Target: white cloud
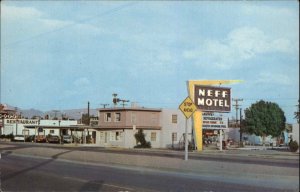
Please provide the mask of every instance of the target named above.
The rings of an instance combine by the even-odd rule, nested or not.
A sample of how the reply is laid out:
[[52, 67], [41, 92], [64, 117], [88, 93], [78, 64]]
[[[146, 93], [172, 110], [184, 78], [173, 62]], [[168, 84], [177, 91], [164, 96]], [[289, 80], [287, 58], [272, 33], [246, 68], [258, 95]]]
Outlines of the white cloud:
[[271, 45], [274, 49], [275, 50], [277, 50], [279, 52], [283, 52], [290, 53], [297, 50], [298, 49], [294, 49], [292, 44], [291, 41], [290, 41], [286, 39], [281, 38], [274, 40]]
[[268, 38], [266, 34], [262, 31], [256, 28], [250, 27], [243, 27], [232, 31], [228, 36], [228, 38], [229, 46], [238, 51], [242, 59], [247, 59], [252, 57], [259, 53], [276, 52], [281, 52], [290, 53], [293, 51], [291, 46], [291, 42], [287, 39], [282, 38], [278, 39], [274, 39]]
[[[81, 23], [77, 21], [52, 19], [50, 16], [34, 8], [28, 7], [19, 7], [4, 5], [0, 7], [2, 12], [1, 15], [2, 33], [1, 35], [3, 40], [2, 45], [8, 45], [33, 39], [36, 37], [47, 37], [46, 33], [47, 34], [55, 32], [58, 30], [63, 30], [69, 32], [68, 34], [86, 37], [104, 33], [104, 30], [90, 24], [85, 23]], [[106, 33], [110, 33], [107, 30]]]
[[293, 83], [290, 77], [286, 75], [282, 74], [276, 74], [268, 72], [263, 72], [259, 74], [255, 82], [257, 84], [269, 84], [286, 85], [292, 85]]
[[287, 39], [290, 41], [290, 45], [294, 51], [294, 52], [299, 53], [299, 9], [294, 9], [286, 7], [289, 5], [292, 6], [298, 6], [297, 2], [290, 1], [292, 2], [286, 2], [286, 6], [267, 6], [259, 5], [252, 3], [245, 5], [241, 7], [241, 12], [250, 18], [255, 22], [255, 26], [264, 31], [267, 32], [267, 36], [273, 39]]
[[291, 44], [290, 40], [284, 38], [274, 39], [269, 38], [265, 33], [257, 28], [253, 27], [242, 27], [232, 30], [227, 36], [227, 37], [221, 40], [206, 40], [202, 42], [201, 46], [190, 50], [183, 51], [183, 57], [186, 59], [196, 59], [200, 65], [206, 65], [208, 64], [216, 67], [220, 67], [224, 69], [230, 69], [231, 67], [239, 64], [246, 60], [256, 57], [260, 54], [269, 53], [293, 53], [293, 48]]
[[13, 21], [30, 19], [37, 17], [40, 17], [44, 14], [36, 9], [29, 7], [18, 7], [5, 5], [4, 3], [2, 4], [1, 5], [1, 20], [6, 20]]

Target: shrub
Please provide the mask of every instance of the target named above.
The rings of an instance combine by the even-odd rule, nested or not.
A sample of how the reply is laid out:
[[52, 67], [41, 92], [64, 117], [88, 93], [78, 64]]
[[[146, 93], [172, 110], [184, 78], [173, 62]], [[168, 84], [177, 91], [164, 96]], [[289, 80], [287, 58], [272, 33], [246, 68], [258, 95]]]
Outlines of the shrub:
[[299, 147], [297, 141], [290, 141], [289, 144], [290, 151], [295, 152], [297, 151]]
[[151, 143], [146, 141], [145, 138], [145, 134], [144, 134], [142, 129], [141, 129], [134, 135], [137, 143], [136, 147], [135, 145], [134, 148], [151, 148]]

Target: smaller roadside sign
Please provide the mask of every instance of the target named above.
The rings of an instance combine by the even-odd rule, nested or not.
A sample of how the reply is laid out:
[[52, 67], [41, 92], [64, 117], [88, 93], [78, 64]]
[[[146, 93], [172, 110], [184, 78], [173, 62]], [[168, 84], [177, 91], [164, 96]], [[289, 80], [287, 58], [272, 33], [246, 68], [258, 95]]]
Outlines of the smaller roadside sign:
[[221, 114], [210, 112], [204, 112], [203, 114], [202, 121], [203, 125], [202, 126], [203, 129], [212, 129], [210, 130], [227, 129], [228, 127], [227, 122], [228, 122], [226, 117], [225, 117]]
[[179, 106], [179, 108], [183, 113], [187, 119], [190, 118], [193, 113], [197, 110], [197, 106], [195, 105], [190, 97], [187, 97]]

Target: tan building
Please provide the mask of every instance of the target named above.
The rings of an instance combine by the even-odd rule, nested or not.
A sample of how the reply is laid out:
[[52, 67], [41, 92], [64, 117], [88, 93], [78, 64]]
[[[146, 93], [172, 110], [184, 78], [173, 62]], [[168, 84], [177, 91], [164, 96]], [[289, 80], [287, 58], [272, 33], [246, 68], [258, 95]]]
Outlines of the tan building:
[[[131, 108], [103, 108], [99, 110], [99, 122], [97, 127], [93, 127], [96, 132], [96, 145], [104, 147], [117, 147], [132, 148], [137, 145], [134, 135], [138, 130], [143, 129], [146, 141], [151, 143], [151, 148], [179, 148], [184, 146], [184, 139], [183, 135], [185, 130], [185, 118], [181, 111], [177, 109], [173, 110], [160, 109], [137, 107], [133, 107]], [[191, 122], [188, 120], [188, 133], [189, 141], [191, 141]]]
[[160, 115], [161, 109], [139, 108], [104, 108], [99, 110], [99, 123], [97, 128], [96, 139], [96, 144], [100, 146], [108, 146], [112, 147], [114, 146], [119, 147], [132, 148], [136, 145], [136, 141], [134, 135], [139, 129], [143, 129], [145, 136], [146, 140], [151, 142], [152, 147], [156, 148], [160, 147], [160, 132], [161, 128], [160, 123]]

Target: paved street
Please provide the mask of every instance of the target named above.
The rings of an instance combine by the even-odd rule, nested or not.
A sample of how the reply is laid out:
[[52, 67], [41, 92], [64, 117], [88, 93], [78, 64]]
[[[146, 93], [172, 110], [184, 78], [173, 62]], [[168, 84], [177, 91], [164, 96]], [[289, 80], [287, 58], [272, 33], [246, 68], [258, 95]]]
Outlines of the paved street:
[[[247, 180], [237, 178], [233, 179], [227, 178], [225, 172], [219, 175], [203, 173], [204, 174], [196, 174], [185, 172], [159, 170], [126, 166], [110, 165], [83, 163], [77, 163], [64, 161], [53, 158], [34, 158], [18, 156], [6, 154], [2, 154], [0, 167], [1, 173], [1, 187], [2, 191], [297, 191], [294, 189], [282, 188], [277, 183], [279, 178], [272, 180], [265, 179], [264, 176], [255, 180], [251, 179]], [[266, 183], [267, 180], [269, 187], [265, 187]]]
[[203, 153], [190, 152], [190, 161], [183, 161], [183, 151], [157, 150], [136, 150], [90, 147], [76, 147], [68, 145], [57, 145], [17, 143], [0, 143], [1, 158], [0, 162], [1, 178], [1, 190], [6, 191], [126, 191], [242, 191], [299, 191], [299, 158], [298, 154], [286, 152], [266, 151], [227, 151], [221, 153], [217, 151], [207, 151]]

